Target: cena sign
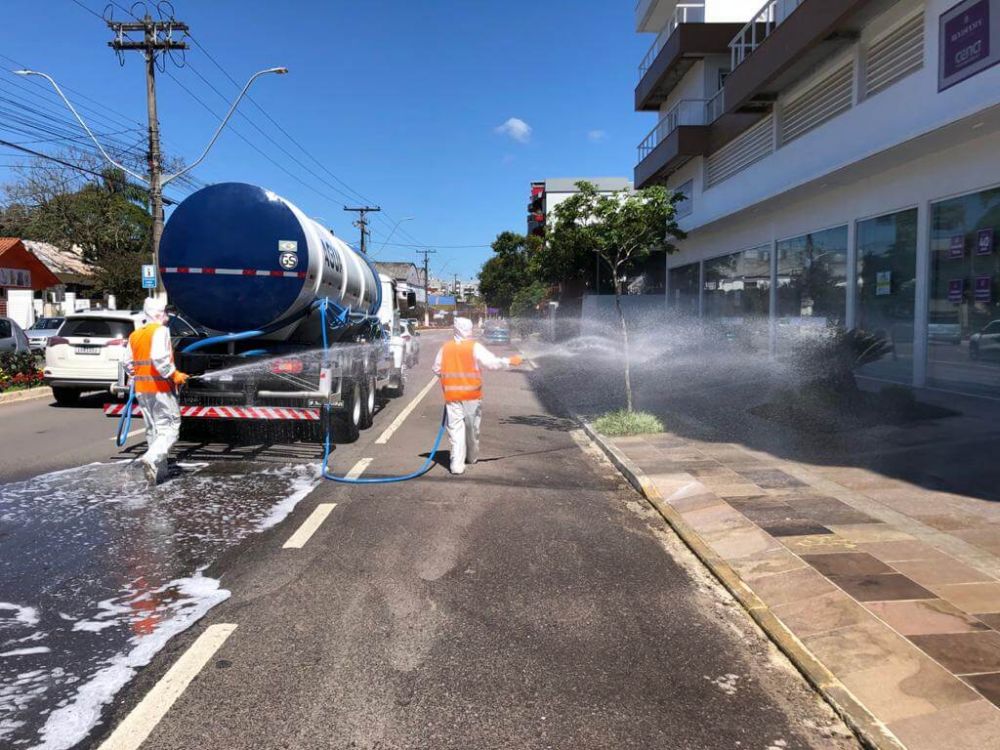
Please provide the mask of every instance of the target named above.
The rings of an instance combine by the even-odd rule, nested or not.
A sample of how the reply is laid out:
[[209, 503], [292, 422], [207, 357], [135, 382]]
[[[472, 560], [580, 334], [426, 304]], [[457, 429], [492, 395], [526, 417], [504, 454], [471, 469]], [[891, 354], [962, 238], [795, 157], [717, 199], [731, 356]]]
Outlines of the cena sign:
[[959, 83], [1000, 62], [1000, 0], [964, 0], [941, 15], [939, 22], [939, 91]]

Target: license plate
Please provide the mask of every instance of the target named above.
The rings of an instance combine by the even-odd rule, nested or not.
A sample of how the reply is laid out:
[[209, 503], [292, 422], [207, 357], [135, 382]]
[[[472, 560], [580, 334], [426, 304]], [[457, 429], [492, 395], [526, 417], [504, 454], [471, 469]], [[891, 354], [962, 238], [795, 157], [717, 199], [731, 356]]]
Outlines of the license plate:
[[100, 354], [101, 347], [97, 346], [75, 346], [74, 350], [76, 354], [85, 355], [96, 355]]

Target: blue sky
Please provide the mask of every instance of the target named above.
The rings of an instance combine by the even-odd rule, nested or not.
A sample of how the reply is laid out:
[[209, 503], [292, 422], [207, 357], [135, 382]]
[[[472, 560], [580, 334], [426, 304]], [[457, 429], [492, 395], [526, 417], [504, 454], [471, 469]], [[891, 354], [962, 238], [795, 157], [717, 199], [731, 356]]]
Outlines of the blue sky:
[[[654, 123], [631, 109], [637, 64], [650, 41], [633, 33], [632, 3], [615, 0], [283, 0], [174, 0], [175, 16], [188, 23], [200, 46], [187, 52], [188, 68], [172, 68], [159, 78], [160, 119], [167, 151], [193, 160], [218, 122], [182, 86], [220, 113], [228, 106], [204, 79], [230, 98], [237, 90], [207, 55], [241, 83], [255, 70], [284, 64], [289, 76], [264, 76], [253, 86], [252, 97], [309, 153], [308, 157], [250, 103], [240, 109], [281, 146], [277, 146], [239, 115], [195, 174], [203, 182], [243, 181], [261, 184], [281, 194], [353, 242], [357, 235], [342, 207], [349, 199], [334, 189], [357, 192], [382, 206], [387, 214], [375, 221], [373, 247], [379, 249], [396, 219], [412, 215], [388, 241], [438, 246], [431, 272], [472, 278], [490, 253], [488, 248], [447, 248], [451, 245], [487, 245], [502, 229], [524, 231], [529, 182], [543, 177], [631, 175], [637, 143]], [[107, 45], [111, 32], [80, 4], [102, 14], [106, 0], [49, 0], [8, 4], [0, 37], [0, 66], [8, 70], [21, 64], [52, 74], [80, 102], [106, 113], [95, 101], [122, 114], [135, 126], [145, 119], [143, 71], [138, 52], [128, 56], [122, 69]], [[417, 260], [414, 248], [391, 245], [379, 251], [378, 260]], [[0, 96], [15, 96], [25, 81], [0, 73]], [[5, 129], [0, 115], [0, 139], [22, 142], [34, 139]], [[20, 159], [0, 145], [0, 165], [16, 163]], [[240, 132], [288, 173], [253, 149], [234, 132]], [[30, 147], [58, 152], [60, 143], [43, 142]], [[9, 181], [9, 166], [0, 166], [0, 182]], [[94, 125], [111, 131], [113, 123], [105, 118]], [[138, 140], [139, 131], [120, 137]]]

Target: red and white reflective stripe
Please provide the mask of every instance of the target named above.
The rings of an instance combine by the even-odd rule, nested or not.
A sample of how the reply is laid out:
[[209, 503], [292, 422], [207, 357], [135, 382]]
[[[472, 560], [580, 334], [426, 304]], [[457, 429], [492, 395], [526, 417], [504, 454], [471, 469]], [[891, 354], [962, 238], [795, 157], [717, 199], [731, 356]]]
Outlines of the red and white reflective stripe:
[[[240, 419], [318, 421], [320, 417], [320, 408], [266, 407], [220, 406], [184, 406], [180, 408], [181, 417], [192, 418]], [[111, 417], [121, 415], [125, 408], [124, 404], [107, 404], [104, 408], [105, 415]], [[133, 404], [132, 416], [141, 416], [141, 409]]]
[[261, 270], [253, 269], [235, 269], [200, 267], [160, 267], [160, 273], [172, 274], [230, 275], [243, 276], [289, 278], [305, 279], [307, 275], [304, 271]]

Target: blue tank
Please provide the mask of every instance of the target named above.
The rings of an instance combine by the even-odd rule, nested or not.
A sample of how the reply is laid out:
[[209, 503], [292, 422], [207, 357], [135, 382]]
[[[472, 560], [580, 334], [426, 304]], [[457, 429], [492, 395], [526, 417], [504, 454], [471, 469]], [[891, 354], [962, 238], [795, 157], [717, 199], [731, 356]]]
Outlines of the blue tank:
[[368, 260], [289, 202], [262, 187], [241, 183], [220, 183], [195, 192], [177, 206], [165, 226], [160, 245], [160, 272], [170, 302], [188, 318], [217, 333], [263, 329], [280, 330], [284, 321], [294, 321], [317, 298], [328, 297], [341, 306], [374, 315], [378, 312], [380, 289], [378, 274]]

